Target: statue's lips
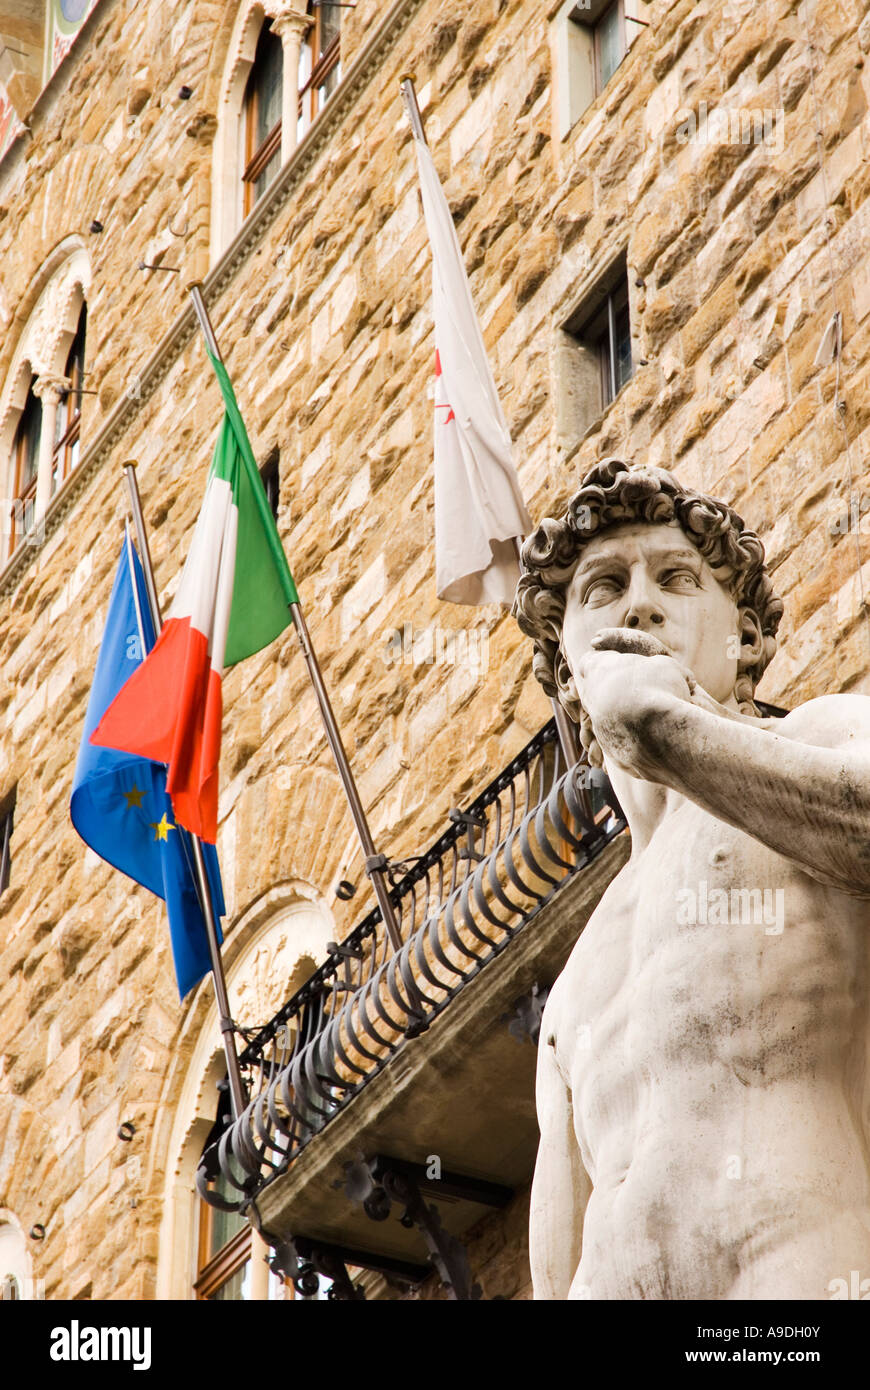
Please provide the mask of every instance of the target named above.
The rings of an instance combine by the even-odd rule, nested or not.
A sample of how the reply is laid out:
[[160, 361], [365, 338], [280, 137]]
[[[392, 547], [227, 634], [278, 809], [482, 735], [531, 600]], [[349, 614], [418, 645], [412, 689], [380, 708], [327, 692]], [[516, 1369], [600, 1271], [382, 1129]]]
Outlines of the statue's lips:
[[610, 650], [646, 656], [664, 655], [673, 656], [669, 648], [657, 638], [646, 632], [638, 629], [618, 628], [606, 628], [599, 631], [592, 639], [590, 644], [593, 649], [601, 651]]

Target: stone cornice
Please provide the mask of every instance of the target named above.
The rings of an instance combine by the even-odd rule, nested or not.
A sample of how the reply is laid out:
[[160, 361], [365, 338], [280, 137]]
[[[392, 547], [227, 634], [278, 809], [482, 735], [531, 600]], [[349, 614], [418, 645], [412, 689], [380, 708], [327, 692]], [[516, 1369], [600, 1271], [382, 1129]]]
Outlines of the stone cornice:
[[[265, 195], [259, 201], [232, 242], [202, 284], [205, 301], [211, 304], [231, 283], [328, 145], [425, 0], [395, 0], [384, 19], [361, 49], [317, 121], [312, 125]], [[38, 544], [22, 543], [0, 575], [0, 601], [12, 592], [134, 421], [143, 403], [150, 399], [196, 332], [196, 318], [189, 303], [176, 319], [138, 375], [136, 397], [125, 396], [115, 405], [72, 476], [48, 506]], [[116, 0], [102, 0], [91, 13], [90, 19], [105, 12]]]

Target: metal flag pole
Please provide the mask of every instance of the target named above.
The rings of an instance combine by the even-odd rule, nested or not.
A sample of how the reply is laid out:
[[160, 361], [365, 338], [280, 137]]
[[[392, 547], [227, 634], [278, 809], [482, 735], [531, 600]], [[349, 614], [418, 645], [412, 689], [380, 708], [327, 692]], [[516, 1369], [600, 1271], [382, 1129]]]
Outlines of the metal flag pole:
[[[559, 701], [552, 697], [550, 701], [553, 710], [560, 747], [565, 760], [566, 768], [573, 766], [580, 758], [580, 746], [576, 728]], [[428, 145], [416, 94], [414, 76], [405, 74], [399, 81], [400, 90], [415, 138], [424, 145]], [[518, 560], [521, 564], [521, 548], [524, 537], [515, 537], [514, 542]]]
[[[550, 697], [550, 703], [554, 715], [559, 742], [567, 769], [579, 761], [580, 755], [580, 745], [576, 726], [570, 718], [558, 698]], [[522, 544], [526, 537], [516, 537], [514, 541], [518, 562], [522, 567]]]
[[428, 145], [416, 96], [414, 75], [406, 74], [400, 80], [400, 89], [415, 138], [425, 145]]
[[[386, 872], [388, 862], [386, 856], [377, 852], [329, 698], [300, 603], [296, 602], [289, 605], [300, 646], [317, 700], [326, 734], [348, 801], [364, 855], [366, 871], [372, 883], [387, 933], [394, 951], [398, 954], [403, 944], [394, 906], [390, 898]], [[223, 360], [202, 294], [202, 286], [194, 281], [188, 287], [199, 323], [210, 352], [223, 365]], [[422, 1019], [422, 1015], [417, 1007], [420, 1001], [416, 991], [406, 978], [412, 1014]]]
[[[238, 1119], [248, 1103], [235, 1044], [235, 1027], [231, 1018], [226, 983], [218, 940], [214, 909], [200, 839], [190, 832], [196, 886], [205, 922], [216, 1002], [226, 1061], [234, 1120]], [[162, 622], [145, 524], [136, 476], [136, 461], [128, 460], [122, 465], [128, 489], [132, 513], [138, 539], [150, 610], [155, 633], [160, 634]]]

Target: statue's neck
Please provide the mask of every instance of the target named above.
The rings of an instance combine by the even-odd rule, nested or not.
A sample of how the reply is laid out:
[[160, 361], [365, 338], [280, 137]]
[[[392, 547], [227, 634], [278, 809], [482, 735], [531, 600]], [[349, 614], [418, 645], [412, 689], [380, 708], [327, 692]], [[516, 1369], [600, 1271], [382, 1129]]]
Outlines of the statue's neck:
[[662, 821], [686, 800], [682, 795], [660, 784], [636, 778], [623, 769], [611, 765], [605, 755], [604, 765], [615, 794], [627, 820], [632, 840], [632, 852], [634, 856], [644, 850]]
[[[661, 784], [635, 777], [620, 767], [612, 764], [604, 754], [604, 765], [616, 795], [628, 822], [633, 844], [632, 853], [636, 854], [644, 849], [663, 820], [679, 808], [686, 799], [683, 794]], [[723, 704], [715, 700], [699, 687], [696, 693], [696, 703], [727, 716], [733, 714], [739, 718], [739, 702], [734, 691]], [[753, 722], [763, 725], [764, 721], [759, 719]]]

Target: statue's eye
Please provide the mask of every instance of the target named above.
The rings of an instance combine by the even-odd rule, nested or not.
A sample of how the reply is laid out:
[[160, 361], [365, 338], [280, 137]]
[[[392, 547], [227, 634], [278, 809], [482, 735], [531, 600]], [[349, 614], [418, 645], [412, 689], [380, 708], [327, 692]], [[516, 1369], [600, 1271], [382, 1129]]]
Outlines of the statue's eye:
[[660, 583], [672, 589], [685, 590], [701, 587], [697, 577], [691, 570], [684, 569], [666, 571], [660, 578]]
[[599, 576], [591, 581], [584, 594], [583, 599], [584, 603], [596, 604], [608, 601], [621, 592], [622, 584], [618, 577], [614, 575]]

